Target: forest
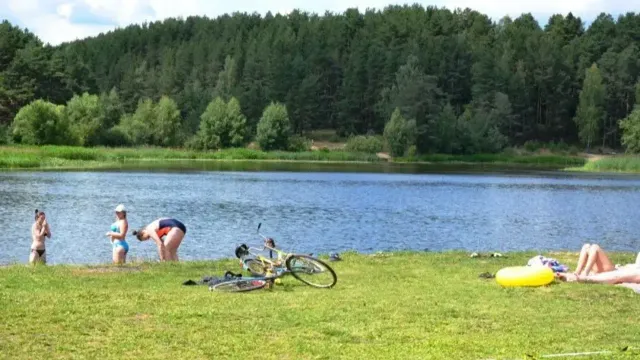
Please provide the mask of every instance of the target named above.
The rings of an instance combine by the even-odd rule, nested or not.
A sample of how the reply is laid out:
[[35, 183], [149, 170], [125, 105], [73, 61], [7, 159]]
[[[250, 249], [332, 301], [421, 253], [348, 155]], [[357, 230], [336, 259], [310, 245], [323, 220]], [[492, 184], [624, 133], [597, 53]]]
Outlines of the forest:
[[17, 143], [125, 146], [148, 145], [210, 149], [244, 146], [255, 139], [263, 149], [292, 149], [314, 130], [334, 129], [337, 137], [384, 136], [393, 154], [402, 154], [411, 148], [418, 153], [464, 154], [498, 152], [508, 146], [521, 146], [529, 142], [573, 144], [582, 148], [604, 147], [640, 151], [640, 13], [629, 12], [616, 18], [603, 12], [588, 25], [570, 13], [553, 15], [543, 27], [529, 14], [496, 20], [471, 9], [458, 10], [414, 5], [363, 11], [351, 8], [343, 13], [312, 14], [298, 11], [285, 15], [234, 13], [215, 18], [189, 17], [128, 26], [94, 37], [54, 46], [46, 45], [32, 33], [4, 21], [0, 26], [0, 129], [2, 141]]

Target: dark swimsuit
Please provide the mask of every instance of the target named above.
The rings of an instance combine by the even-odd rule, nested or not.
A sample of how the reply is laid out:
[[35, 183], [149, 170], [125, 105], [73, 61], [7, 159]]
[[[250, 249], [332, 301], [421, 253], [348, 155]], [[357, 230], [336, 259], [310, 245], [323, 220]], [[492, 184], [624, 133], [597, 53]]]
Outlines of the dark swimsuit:
[[37, 252], [40, 257], [45, 253], [45, 249], [31, 249], [32, 253], [33, 251]]
[[181, 222], [175, 219], [164, 219], [159, 221], [159, 227], [156, 233], [159, 238], [161, 238], [166, 235], [168, 234], [171, 229], [176, 227], [180, 229], [185, 235], [186, 233], [186, 229], [185, 225]]

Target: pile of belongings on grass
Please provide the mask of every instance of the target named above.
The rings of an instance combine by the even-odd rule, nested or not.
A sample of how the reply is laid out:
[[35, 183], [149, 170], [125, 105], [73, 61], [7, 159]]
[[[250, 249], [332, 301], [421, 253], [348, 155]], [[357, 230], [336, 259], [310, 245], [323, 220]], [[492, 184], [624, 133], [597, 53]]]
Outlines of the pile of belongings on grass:
[[556, 259], [552, 258], [548, 258], [541, 255], [537, 255], [530, 259], [527, 264], [529, 266], [545, 266], [551, 268], [555, 273], [561, 272], [563, 273], [568, 271], [570, 269], [566, 265], [559, 263]]
[[228, 281], [230, 280], [242, 278], [242, 274], [237, 274], [230, 271], [226, 271], [223, 277], [217, 276], [203, 276], [201, 280], [196, 281], [190, 279], [182, 283], [187, 286], [194, 285], [207, 285], [211, 286], [219, 283]]

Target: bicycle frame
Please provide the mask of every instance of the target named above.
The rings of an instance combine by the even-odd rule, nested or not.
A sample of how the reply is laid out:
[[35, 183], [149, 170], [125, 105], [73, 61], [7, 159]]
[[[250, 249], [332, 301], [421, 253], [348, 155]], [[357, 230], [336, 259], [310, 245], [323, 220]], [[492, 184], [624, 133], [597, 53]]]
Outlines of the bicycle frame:
[[[291, 254], [276, 248], [264, 244], [262, 248], [251, 247], [247, 247], [243, 244], [245, 246], [246, 252], [243, 256], [239, 257], [240, 264], [243, 269], [251, 272], [250, 268], [247, 260], [254, 260], [260, 262], [267, 276], [274, 274], [279, 274], [287, 271], [284, 264], [287, 258]], [[276, 253], [276, 259], [270, 258], [256, 252], [268, 251]], [[253, 255], [253, 257], [248, 257], [248, 255]]]
[[[228, 284], [250, 280], [263, 281], [268, 289], [275, 283], [277, 279], [286, 275], [291, 275], [300, 281], [308, 285], [319, 288], [330, 288], [334, 286], [337, 280], [335, 272], [330, 266], [311, 255], [291, 253], [278, 249], [275, 245], [273, 239], [266, 237], [259, 232], [261, 223], [258, 227], [258, 232], [264, 240], [263, 247], [250, 247], [243, 243], [236, 247], [235, 253], [240, 263], [241, 268], [249, 272], [254, 276], [246, 277], [242, 277], [243, 280], [232, 280], [220, 284]], [[301, 277], [301, 274], [314, 274], [326, 271], [333, 277], [332, 283], [328, 285], [319, 285]], [[258, 252], [270, 251], [269, 258]], [[312, 262], [312, 267], [307, 266], [304, 259]], [[303, 265], [299, 266], [297, 261], [301, 260]], [[213, 288], [221, 286], [216, 284]], [[276, 257], [272, 256], [275, 251]]]

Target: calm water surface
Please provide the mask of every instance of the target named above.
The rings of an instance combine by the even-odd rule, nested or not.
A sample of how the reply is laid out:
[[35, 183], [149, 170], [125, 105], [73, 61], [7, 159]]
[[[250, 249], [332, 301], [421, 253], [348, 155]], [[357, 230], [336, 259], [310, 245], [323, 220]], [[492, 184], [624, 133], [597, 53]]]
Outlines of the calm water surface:
[[[318, 253], [353, 249], [363, 252], [398, 249], [492, 251], [578, 249], [583, 242], [598, 242], [610, 250], [640, 251], [638, 224], [640, 213], [640, 179], [635, 177], [614, 177], [542, 175], [414, 174], [329, 172], [193, 172], [5, 172], [0, 174], [0, 263], [28, 262], [32, 216], [35, 207], [46, 211], [53, 235], [47, 243], [48, 263], [102, 263], [111, 261], [111, 246], [105, 235], [114, 219], [113, 210], [118, 203], [126, 204], [131, 231], [161, 216], [175, 217], [186, 224], [188, 231], [178, 254], [185, 260], [232, 257], [236, 244], [243, 242], [260, 244], [255, 229], [259, 222], [263, 222], [263, 232], [274, 236], [278, 245], [288, 250]], [[130, 256], [157, 260], [156, 248], [152, 242], [139, 242], [129, 234]]]

